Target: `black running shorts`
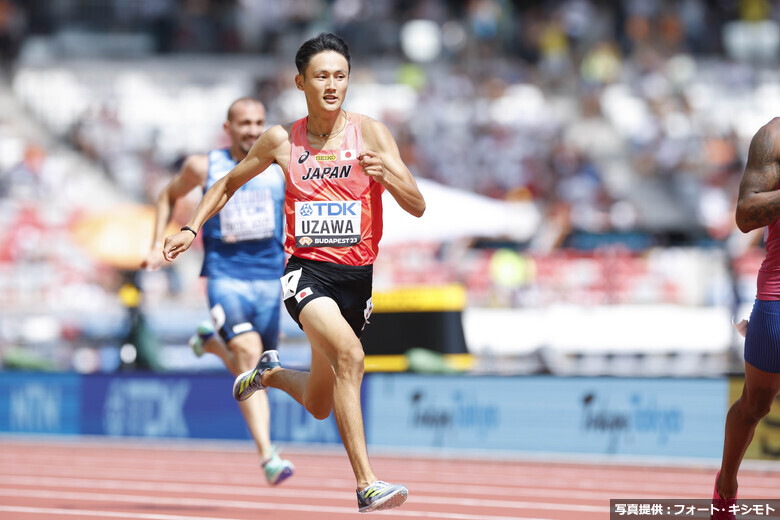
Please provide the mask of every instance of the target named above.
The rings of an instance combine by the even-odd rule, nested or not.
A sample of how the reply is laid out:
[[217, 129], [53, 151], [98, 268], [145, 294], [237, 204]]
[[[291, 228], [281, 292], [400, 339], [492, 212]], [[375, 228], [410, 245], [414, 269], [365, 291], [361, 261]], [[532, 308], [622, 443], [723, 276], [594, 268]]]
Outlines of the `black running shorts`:
[[333, 299], [339, 307], [342, 314], [359, 339], [373, 309], [372, 297], [372, 287], [373, 265], [353, 266], [310, 260], [291, 256], [281, 279], [283, 299], [290, 316], [301, 326], [299, 315], [304, 306], [314, 299], [320, 297], [327, 297]]

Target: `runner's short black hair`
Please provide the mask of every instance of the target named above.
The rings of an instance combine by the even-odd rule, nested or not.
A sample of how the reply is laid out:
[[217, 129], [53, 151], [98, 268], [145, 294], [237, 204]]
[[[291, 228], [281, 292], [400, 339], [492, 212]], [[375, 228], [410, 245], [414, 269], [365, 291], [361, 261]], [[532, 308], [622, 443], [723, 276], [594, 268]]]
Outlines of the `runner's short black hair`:
[[333, 51], [342, 55], [347, 61], [349, 67], [348, 71], [351, 71], [351, 59], [348, 46], [344, 40], [335, 34], [329, 33], [321, 33], [316, 36], [308, 40], [301, 45], [296, 54], [295, 63], [299, 74], [303, 74], [311, 59], [315, 55], [321, 52], [328, 51]]

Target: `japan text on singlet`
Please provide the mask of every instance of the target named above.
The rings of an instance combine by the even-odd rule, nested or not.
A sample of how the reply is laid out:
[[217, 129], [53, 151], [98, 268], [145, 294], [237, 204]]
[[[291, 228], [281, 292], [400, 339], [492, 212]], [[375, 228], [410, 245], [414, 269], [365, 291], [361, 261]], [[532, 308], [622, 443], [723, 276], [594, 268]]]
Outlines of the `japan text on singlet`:
[[[272, 164], [268, 169], [254, 177], [238, 189], [219, 212], [203, 224], [201, 233], [204, 241], [204, 257], [201, 276], [219, 278], [230, 278], [248, 280], [268, 280], [280, 277], [283, 271], [284, 261], [283, 238], [283, 210], [285, 185], [284, 174], [278, 165]], [[237, 163], [226, 149], [212, 150], [208, 155], [209, 166], [205, 189], [209, 189], [214, 183], [233, 169]]]
[[765, 228], [764, 235], [764, 239], [766, 246], [766, 256], [759, 270], [757, 280], [757, 298], [761, 300], [780, 300], [780, 221], [774, 221]]
[[287, 252], [301, 258], [355, 266], [372, 264], [376, 258], [382, 233], [382, 185], [363, 172], [357, 159], [363, 147], [359, 114], [346, 113], [348, 118], [341, 147], [331, 150], [315, 150], [309, 145], [306, 126], [307, 117], [293, 123], [291, 139], [291, 153], [287, 176], [287, 196], [285, 206], [287, 233], [285, 247]]

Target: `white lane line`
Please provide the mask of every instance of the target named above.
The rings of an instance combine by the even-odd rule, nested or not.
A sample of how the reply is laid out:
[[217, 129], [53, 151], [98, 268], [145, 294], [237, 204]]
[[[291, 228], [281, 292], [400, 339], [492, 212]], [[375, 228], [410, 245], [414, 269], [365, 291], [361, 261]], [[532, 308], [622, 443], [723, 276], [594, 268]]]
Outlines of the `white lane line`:
[[[352, 492], [345, 491], [351, 483], [334, 490], [324, 482], [314, 479], [296, 477], [296, 482], [287, 481], [284, 486], [271, 488], [264, 485], [233, 485], [206, 483], [187, 483], [172, 478], [165, 481], [117, 479], [108, 479], [95, 476], [89, 478], [46, 476], [4, 476], [0, 473], [0, 484], [12, 486], [28, 486], [32, 488], [49, 487], [55, 488], [98, 489], [146, 491], [165, 491], [170, 493], [228, 495], [241, 495], [255, 497], [278, 497], [295, 498], [301, 496], [301, 489], [305, 489], [306, 496], [320, 500], [344, 500], [353, 498]], [[468, 496], [467, 488], [458, 486], [458, 497], [448, 496], [441, 493], [441, 486], [426, 484], [417, 484], [410, 488], [416, 500], [444, 501], [442, 503], [456, 503], [460, 501], [483, 499], [485, 504], [496, 503], [492, 497], [499, 496], [521, 498], [554, 499], [559, 500], [561, 496], [561, 489], [544, 489], [508, 488], [493, 486], [474, 496]], [[566, 491], [566, 498], [570, 500], [595, 501], [602, 502], [614, 497], [603, 491]], [[656, 498], [670, 498], [667, 494]], [[643, 494], [641, 498], [652, 498]], [[504, 500], [502, 504], [510, 503]]]
[[[38, 515], [45, 514], [49, 516], [56, 515], [64, 516], [130, 518], [142, 520], [241, 520], [227, 517], [200, 517], [159, 514], [146, 514], [100, 511], [65, 509], [29, 508], [31, 507], [4, 506], [0, 505], [0, 511]], [[555, 520], [548, 518], [480, 516], [466, 515], [454, 513], [420, 512], [414, 516], [422, 518], [428, 518], [454, 520]], [[391, 518], [395, 516], [412, 516], [403, 511], [398, 509], [390, 511], [383, 511], [383, 518]], [[39, 516], [32, 519], [39, 520]]]
[[[463, 485], [464, 473], [468, 475], [466, 484], [474, 486], [484, 485], [492, 489], [483, 494], [492, 495], [496, 473], [501, 473], [501, 487], [517, 486], [529, 489], [538, 488], [564, 488], [574, 491], [604, 491], [612, 495], [625, 495], [639, 489], [645, 494], [666, 496], [672, 494], [709, 495], [714, 473], [710, 476], [692, 473], [685, 473], [663, 472], [656, 469], [639, 473], [622, 469], [593, 469], [589, 472], [581, 468], [569, 471], [563, 468], [527, 468], [521, 472], [505, 473], [503, 467], [494, 468], [490, 476], [477, 476], [470, 469], [453, 471], [448, 470], [455, 465], [432, 466], [425, 470], [409, 470], [409, 465], [386, 464], [378, 468], [386, 480], [402, 480], [408, 485], [420, 484]], [[99, 474], [111, 478], [121, 471], [124, 476], [145, 479], [153, 472], [159, 472], [161, 479], [171, 480], [167, 468], [175, 467], [181, 472], [196, 475], [200, 481], [228, 482], [241, 480], [232, 478], [236, 472], [236, 462], [228, 458], [218, 463], [197, 461], [197, 456], [166, 460], [164, 452], [154, 454], [154, 459], [129, 460], [123, 456], [112, 458], [117, 460], [109, 466], [105, 464], [106, 457], [100, 458], [93, 454], [88, 457], [60, 455], [33, 456], [29, 457], [0, 455], [0, 473], [15, 474], [31, 474], [45, 467], [48, 474], [90, 476]], [[351, 487], [350, 473], [346, 461], [335, 466], [306, 461], [306, 474], [313, 477], [322, 475], [323, 480], [343, 476], [333, 487]], [[770, 492], [780, 486], [780, 474], [745, 475], [740, 478], [743, 489], [753, 489], [758, 495]], [[217, 474], [224, 473], [227, 477]]]
[[[296, 498], [301, 496], [301, 489], [305, 489], [307, 497], [325, 500], [354, 500], [354, 494], [343, 487], [338, 491], [323, 488], [324, 483], [309, 479], [301, 486], [293, 486], [288, 480], [284, 486], [270, 488], [262, 484], [257, 486], [247, 485], [194, 484], [177, 481], [148, 481], [93, 478], [26, 476], [0, 476], [0, 484], [4, 485], [22, 487], [28, 486], [34, 489], [45, 487], [102, 490], [164, 491], [169, 493], [228, 495], [241, 495], [255, 497], [291, 497]], [[465, 493], [460, 493], [458, 497], [440, 495], [440, 486], [420, 484], [411, 488], [416, 501], [426, 497], [434, 497], [433, 500], [442, 500], [451, 503], [456, 500], [479, 500], [479, 497], [467, 497]], [[561, 489], [543, 489], [509, 489], [502, 496], [521, 496], [541, 498], [561, 498]], [[596, 501], [603, 501], [609, 499], [609, 495], [603, 492], [567, 492], [566, 498]], [[502, 495], [494, 492], [491, 496]]]
[[[98, 490], [151, 491], [201, 496], [209, 494], [221, 496], [238, 495], [245, 495], [259, 498], [263, 496], [272, 497], [301, 498], [301, 490], [280, 488], [265, 488], [209, 485], [205, 486], [151, 482], [130, 482], [118, 480], [72, 479], [44, 477], [0, 477], [0, 483], [12, 486], [30, 486], [40, 490], [42, 488], [69, 488]], [[456, 505], [466, 507], [513, 509], [561, 510], [587, 512], [609, 512], [608, 507], [577, 504], [568, 504], [507, 500], [436, 496], [430, 493], [414, 494], [414, 502], [419, 503], [442, 505]], [[341, 496], [328, 491], [309, 490], [305, 493], [306, 499], [347, 501], [352, 496], [345, 493]], [[602, 495], [593, 500], [606, 500], [606, 496]], [[559, 489], [557, 497], [561, 497]]]
[[[433, 459], [395, 461], [379, 458], [382, 475], [401, 473], [406, 483], [420, 482], [449, 484], [455, 483], [459, 472], [469, 473], [469, 484], [492, 484], [497, 471], [502, 472], [502, 485], [515, 485], [530, 488], [540, 485], [551, 487], [561, 486], [573, 490], [608, 490], [611, 495], [623, 495], [636, 489], [642, 489], [644, 493], [663, 495], [676, 492], [696, 495], [709, 492], [711, 486], [706, 478], [696, 487], [685, 486], [697, 483], [700, 476], [673, 468], [667, 471], [654, 466], [649, 469], [652, 478], [648, 480], [648, 468], [609, 465], [605, 467], [577, 465], [567, 466], [555, 463], [545, 467], [533, 462], [497, 467], [488, 460], [482, 464], [472, 460], [453, 461]], [[80, 442], [74, 441], [52, 446], [29, 444], [18, 448], [29, 447], [38, 451], [30, 453], [13, 453], [14, 443], [9, 443], [11, 449], [0, 453], [0, 461], [28, 465], [37, 460], [49, 467], [60, 462], [68, 467], [94, 467], [106, 459], [92, 450], [127, 449], [121, 454], [122, 466], [137, 465], [145, 471], [165, 463], [160, 454], [186, 455], [187, 444], [181, 446], [162, 442], [158, 445], [141, 442], [136, 445], [116, 442]], [[257, 455], [253, 452], [243, 453], [231, 450], [228, 443], [224, 453], [193, 449], [193, 455], [177, 462], [175, 467], [214, 472], [222, 470], [231, 473], [235, 471], [235, 460], [253, 459]], [[321, 454], [307, 454], [301, 456], [318, 458], [319, 462], [307, 462], [307, 473], [322, 473], [330, 478], [333, 474], [334, 463], [340, 469], [349, 470], [345, 460], [328, 452]], [[752, 475], [746, 472], [741, 479], [742, 488], [755, 489], [759, 495], [771, 491], [780, 485], [780, 474]], [[467, 465], [465, 470], [448, 470], [461, 463]], [[65, 449], [71, 449], [71, 454], [60, 455]], [[78, 452], [77, 460], [73, 461], [73, 450]], [[295, 458], [296, 452], [287, 452], [291, 458]], [[546, 480], [540, 479], [542, 471]]]
[[[103, 511], [53, 508], [10, 506], [0, 505], [0, 512], [10, 512], [23, 514], [40, 515], [44, 514], [48, 516], [76, 516], [80, 518], [87, 517], [100, 517], [127, 518], [143, 520], [196, 520], [191, 516], [186, 516], [162, 514], [144, 513], [128, 513], [112, 511]], [[199, 520], [240, 520], [238, 519], [223, 517], [195, 517]], [[37, 520], [41, 516], [37, 516], [32, 520]]]
[[[648, 468], [563, 466], [552, 464], [543, 467], [538, 464], [497, 464], [487, 461], [480, 464], [469, 461], [439, 461], [433, 462], [411, 459], [401, 461], [397, 460], [381, 460], [375, 463], [388, 473], [399, 470], [409, 475], [420, 474], [422, 479], [434, 479], [446, 482], [457, 476], [458, 471], [468, 471], [471, 481], [476, 482], [483, 480], [492, 481], [498, 469], [506, 479], [527, 479], [530, 473], [544, 472], [545, 476], [555, 479], [567, 478], [611, 481], [618, 475], [621, 481], [646, 482], [648, 473]], [[190, 457], [182, 452], [149, 451], [142, 454], [134, 452], [111, 456], [105, 454], [80, 450], [75, 462], [73, 452], [35, 452], [15, 453], [10, 450], [0, 454], [0, 462], [26, 464], [35, 461], [51, 464], [66, 464], [72, 466], [92, 466], [104, 463], [107, 457], [121, 459], [123, 466], [147, 468], [158, 466], [166, 462], [160, 455], [166, 454], [177, 460], [178, 467], [187, 468], [233, 471], [237, 462], [256, 459], [256, 454], [250, 453], [243, 455], [227, 452], [223, 456], [213, 455], [206, 456], [196, 451]], [[349, 467], [346, 457], [335, 459], [331, 456], [304, 455], [309, 470], [330, 474], [335, 464], [348, 471]], [[655, 480], [675, 483], [685, 480], [693, 470], [687, 473], [677, 468], [667, 470], [652, 468], [651, 473], [659, 478]], [[285, 455], [292, 459], [297, 458], [295, 453], [286, 452]], [[775, 473], [776, 478], [780, 479], [780, 473]]]
[[[253, 502], [221, 499], [217, 500], [190, 497], [178, 498], [137, 495], [93, 493], [61, 492], [54, 492], [42, 490], [6, 489], [0, 489], [0, 496], [6, 496], [45, 499], [80, 501], [98, 501], [116, 503], [121, 502], [134, 504], [176, 506], [190, 509], [200, 507], [254, 510], [293, 511], [311, 513], [311, 514], [324, 513], [344, 514], [357, 513], [356, 508], [281, 503]], [[434, 518], [454, 520], [552, 520], [548, 518], [492, 515], [481, 513], [477, 515], [471, 514], [421, 511], [411, 510], [408, 504], [404, 510], [394, 510], [392, 514], [413, 518]], [[584, 513], [592, 511], [581, 511]]]
[[[402, 481], [408, 487], [433, 493], [446, 489], [456, 489], [458, 495], [473, 495], [487, 497], [499, 495], [512, 496], [520, 489], [528, 496], [536, 496], [536, 491], [560, 494], [561, 489], [567, 489], [567, 497], [571, 493], [594, 494], [602, 497], [665, 498], [707, 496], [711, 493], [712, 485], [709, 478], [676, 484], [657, 483], [651, 480], [635, 484], [623, 481], [616, 473], [614, 480], [605, 482], [582, 479], [553, 479], [538, 475], [507, 482], [502, 476], [497, 484], [484, 484], [471, 482], [466, 474], [460, 481], [453, 481], [445, 486], [435, 480], [411, 479], [401, 472], [396, 479]], [[128, 469], [116, 466], [97, 465], [86, 467], [78, 467], [56, 464], [0, 465], [0, 475], [31, 476], [46, 474], [50, 476], [116, 479], [120, 478], [133, 481], [185, 482], [195, 484], [223, 483], [246, 483], [245, 473], [239, 479], [235, 466], [223, 474], [202, 469], [198, 471], [179, 471], [172, 469], [178, 467], [174, 460], [166, 468]], [[285, 487], [317, 489], [351, 489], [354, 485], [354, 480], [331, 473], [327, 478], [314, 478], [310, 476], [296, 476], [285, 483]], [[742, 484], [744, 489], [750, 488], [752, 494], [772, 496], [776, 490], [778, 482], [774, 479]], [[584, 499], [588, 495], [579, 495]]]

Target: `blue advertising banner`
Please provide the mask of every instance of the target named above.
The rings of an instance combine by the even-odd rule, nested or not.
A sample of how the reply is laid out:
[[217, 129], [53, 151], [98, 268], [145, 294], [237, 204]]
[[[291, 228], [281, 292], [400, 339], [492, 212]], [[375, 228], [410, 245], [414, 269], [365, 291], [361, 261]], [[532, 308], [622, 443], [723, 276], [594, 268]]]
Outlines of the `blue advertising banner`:
[[80, 407], [79, 393], [81, 377], [70, 374], [0, 372], [0, 431], [15, 433], [55, 434], [59, 435], [79, 433]]
[[341, 438], [337, 428], [333, 414], [324, 420], [316, 420], [304, 407], [284, 392], [274, 389], [269, 389], [268, 394], [271, 413], [271, 437], [274, 442], [290, 442], [312, 444], [341, 444]]
[[[120, 374], [84, 376], [82, 395], [83, 410], [82, 433], [93, 435], [223, 439], [252, 439], [237, 403], [232, 396], [233, 377], [226, 372], [222, 374], [177, 375], [173, 374]], [[297, 402], [281, 391], [271, 389], [267, 392], [271, 414], [271, 437], [274, 442], [339, 443], [340, 439], [333, 417], [318, 422]]]
[[134, 374], [85, 375], [82, 390], [83, 415], [82, 434], [117, 436], [232, 439], [249, 438], [246, 426], [231, 393], [233, 379], [227, 373], [215, 375], [175, 375], [138, 373]]
[[722, 451], [723, 432], [728, 396], [727, 380], [635, 379], [536, 377], [477, 377], [398, 374], [372, 374], [365, 380], [367, 405], [366, 424], [368, 441], [371, 445], [526, 451], [697, 457], [719, 457]]
[[[364, 378], [363, 410], [368, 444], [374, 446], [639, 455], [718, 458], [721, 454], [725, 416], [729, 402], [727, 380], [527, 377], [490, 377], [373, 373]], [[251, 439], [250, 434], [231, 391], [233, 378], [230, 374], [152, 374], [146, 373], [95, 375], [0, 372], [0, 432], [220, 439]], [[315, 420], [302, 406], [281, 391], [272, 389], [267, 392], [272, 415], [271, 436], [277, 442], [340, 444], [340, 437], [332, 415], [324, 421]]]

